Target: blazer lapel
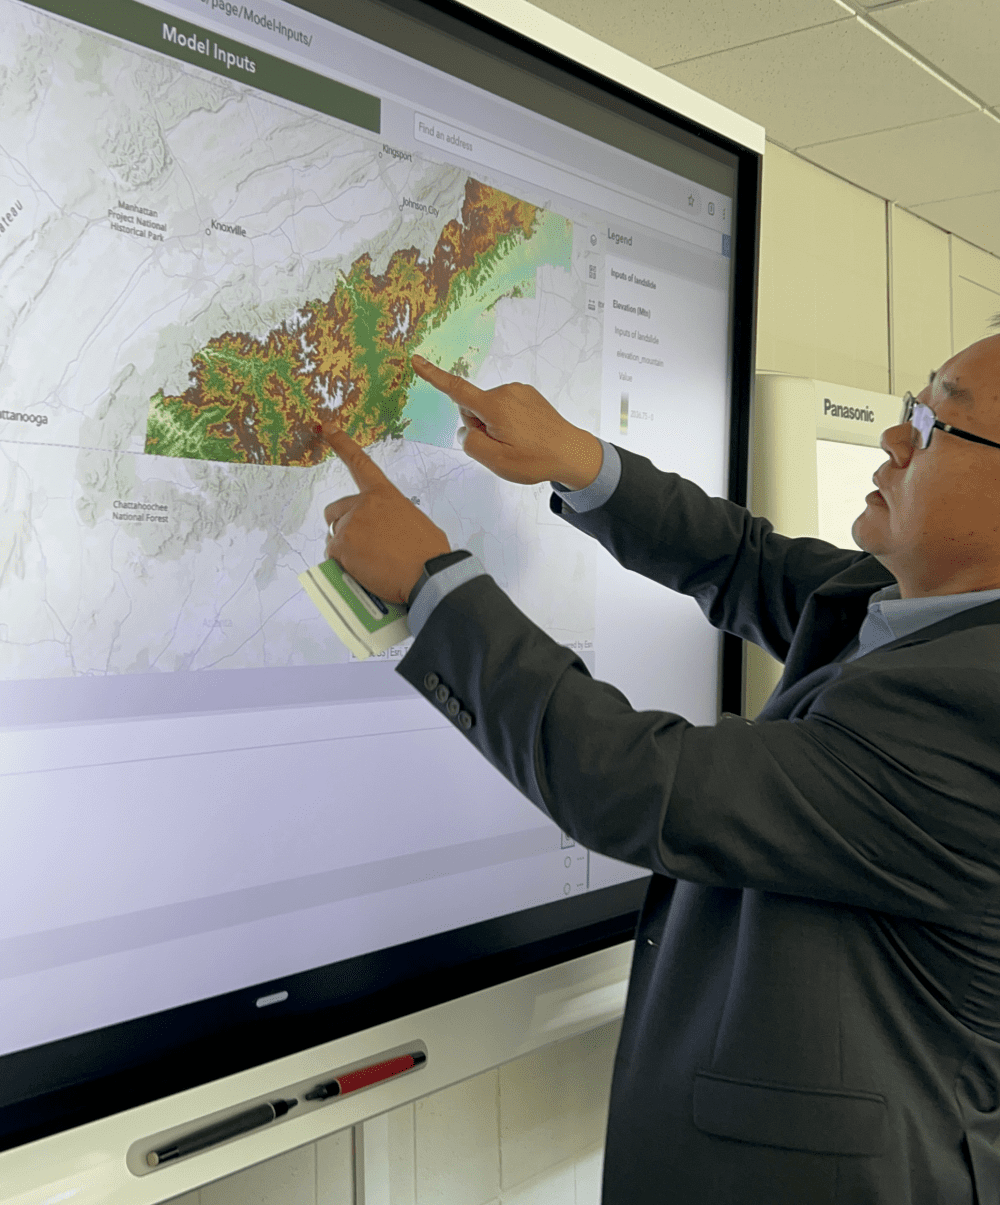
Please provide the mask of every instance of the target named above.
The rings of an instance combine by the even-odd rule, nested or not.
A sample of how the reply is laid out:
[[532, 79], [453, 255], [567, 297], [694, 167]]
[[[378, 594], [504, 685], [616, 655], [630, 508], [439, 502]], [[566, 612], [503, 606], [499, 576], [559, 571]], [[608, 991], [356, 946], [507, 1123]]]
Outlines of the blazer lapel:
[[871, 595], [878, 590], [895, 583], [895, 578], [870, 555], [833, 577], [816, 589], [806, 602], [786, 660], [783, 683], [794, 682], [834, 659], [856, 635], [865, 617]]
[[[894, 577], [872, 557], [867, 557], [818, 587], [807, 601], [786, 660], [782, 686], [793, 683], [832, 661], [857, 634], [865, 617], [871, 595], [878, 590], [895, 583]], [[877, 653], [920, 644], [954, 632], [980, 626], [1000, 623], [1000, 601], [967, 608], [954, 615], [880, 647]]]

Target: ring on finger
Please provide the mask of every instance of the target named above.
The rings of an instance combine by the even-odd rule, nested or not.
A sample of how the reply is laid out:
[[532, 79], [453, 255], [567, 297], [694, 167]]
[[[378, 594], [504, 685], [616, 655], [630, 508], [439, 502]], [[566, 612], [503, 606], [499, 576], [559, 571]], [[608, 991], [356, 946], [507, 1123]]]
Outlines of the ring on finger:
[[335, 521], [331, 521], [328, 526], [328, 536], [331, 538], [336, 538]]

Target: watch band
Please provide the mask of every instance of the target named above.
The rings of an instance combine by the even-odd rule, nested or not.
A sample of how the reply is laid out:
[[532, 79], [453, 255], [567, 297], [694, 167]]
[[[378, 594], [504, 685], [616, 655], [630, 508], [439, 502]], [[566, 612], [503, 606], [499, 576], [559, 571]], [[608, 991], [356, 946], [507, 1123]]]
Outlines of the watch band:
[[407, 608], [412, 607], [421, 589], [431, 576], [473, 555], [469, 550], [456, 550], [430, 558], [425, 563], [422, 573], [411, 591], [407, 601]]

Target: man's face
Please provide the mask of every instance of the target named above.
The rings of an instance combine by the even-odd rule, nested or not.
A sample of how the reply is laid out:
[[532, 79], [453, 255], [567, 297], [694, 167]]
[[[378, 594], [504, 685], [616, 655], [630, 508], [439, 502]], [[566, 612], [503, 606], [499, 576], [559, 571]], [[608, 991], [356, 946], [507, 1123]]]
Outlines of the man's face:
[[[898, 580], [903, 598], [1000, 587], [1000, 448], [985, 447], [936, 429], [926, 450], [913, 447], [911, 425], [902, 423], [883, 432], [881, 444], [889, 459], [873, 476], [877, 489], [866, 498], [866, 508], [853, 524], [852, 534], [859, 547], [875, 556]], [[1000, 335], [972, 345], [945, 363], [917, 398], [933, 410], [939, 420], [1000, 443]]]

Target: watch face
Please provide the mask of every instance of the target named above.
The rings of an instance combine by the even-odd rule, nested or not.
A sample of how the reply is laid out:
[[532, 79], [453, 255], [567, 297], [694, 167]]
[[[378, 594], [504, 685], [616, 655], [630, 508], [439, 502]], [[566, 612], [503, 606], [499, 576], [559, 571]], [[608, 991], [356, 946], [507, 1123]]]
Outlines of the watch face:
[[430, 576], [472, 555], [468, 550], [456, 550], [430, 559], [425, 564], [424, 571], [425, 575]]
[[423, 571], [412, 589], [407, 599], [407, 609], [412, 607], [420, 591], [429, 578], [430, 574], [425, 563]]
[[411, 607], [423, 586], [430, 577], [453, 564], [470, 557], [472, 553], [467, 550], [457, 550], [431, 558], [425, 562], [424, 568], [407, 601], [407, 606]]

